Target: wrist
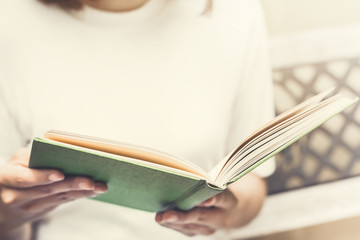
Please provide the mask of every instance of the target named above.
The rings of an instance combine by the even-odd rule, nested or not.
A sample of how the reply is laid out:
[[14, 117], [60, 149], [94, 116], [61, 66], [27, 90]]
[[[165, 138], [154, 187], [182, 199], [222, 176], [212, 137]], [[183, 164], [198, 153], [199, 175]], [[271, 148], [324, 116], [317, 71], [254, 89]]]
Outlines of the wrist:
[[229, 219], [229, 228], [238, 228], [243, 226], [247, 224], [253, 220], [261, 210], [263, 203], [265, 199], [267, 190], [265, 181], [261, 178], [254, 174], [251, 173], [241, 179], [240, 181], [236, 182], [229, 187], [229, 189], [234, 195], [237, 199], [237, 203], [236, 208], [230, 211], [231, 216]]
[[9, 230], [4, 230], [0, 231], [0, 239], [15, 240], [30, 240], [31, 238], [31, 231], [32, 231], [31, 227], [31, 223], [27, 223], [23, 225], [17, 228], [16, 228]]

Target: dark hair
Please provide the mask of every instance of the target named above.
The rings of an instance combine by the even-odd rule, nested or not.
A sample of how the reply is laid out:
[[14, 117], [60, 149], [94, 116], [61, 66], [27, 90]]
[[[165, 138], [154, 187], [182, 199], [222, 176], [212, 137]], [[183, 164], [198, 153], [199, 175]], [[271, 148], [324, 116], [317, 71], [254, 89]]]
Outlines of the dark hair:
[[82, 8], [82, 3], [78, 0], [37, 0], [46, 4], [53, 4], [58, 6], [64, 9], [72, 9], [77, 10]]
[[[37, 0], [46, 4], [52, 4], [57, 5], [60, 7], [64, 9], [70, 9], [77, 10], [82, 8], [82, 3], [78, 0]], [[207, 0], [207, 3], [205, 8], [203, 14], [209, 13], [211, 11], [212, 7], [212, 0]]]

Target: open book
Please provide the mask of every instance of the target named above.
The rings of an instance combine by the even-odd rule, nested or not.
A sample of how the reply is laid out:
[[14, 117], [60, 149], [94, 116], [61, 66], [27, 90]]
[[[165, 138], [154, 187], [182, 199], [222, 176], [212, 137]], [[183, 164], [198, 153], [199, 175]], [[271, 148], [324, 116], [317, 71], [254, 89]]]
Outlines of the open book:
[[333, 90], [329, 90], [315, 96], [280, 115], [254, 132], [243, 141], [208, 173], [196, 165], [180, 157], [152, 149], [120, 142], [58, 131], [48, 131], [43, 138], [34, 138], [29, 167], [34, 168], [53, 168], [62, 170], [66, 174], [88, 176], [98, 180], [107, 182], [109, 188], [108, 192], [94, 199], [147, 211], [161, 211], [173, 208], [187, 210], [226, 189], [228, 185], [237, 180], [285, 148], [332, 117], [358, 101], [358, 98], [350, 99], [338, 94], [328, 97]]

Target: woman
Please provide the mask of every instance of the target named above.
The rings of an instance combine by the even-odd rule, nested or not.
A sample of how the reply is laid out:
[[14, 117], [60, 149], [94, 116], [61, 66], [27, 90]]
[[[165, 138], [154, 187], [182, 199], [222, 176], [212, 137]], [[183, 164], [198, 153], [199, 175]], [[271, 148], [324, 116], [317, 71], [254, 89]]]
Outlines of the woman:
[[272, 116], [272, 90], [266, 53], [264, 25], [259, 4], [252, 0], [213, 1], [155, 0], [120, 1], [116, 0], [42, 1], [18, 1], [5, 0], [0, 3], [0, 161], [4, 164], [0, 170], [1, 199], [0, 206], [0, 235], [2, 239], [29, 239], [33, 231], [32, 223], [41, 219], [37, 239], [165, 239], [180, 239], [196, 235], [211, 235], [217, 231], [241, 227], [254, 218], [259, 211], [266, 193], [264, 181], [259, 177], [269, 175], [274, 165], [263, 166], [230, 186], [228, 190], [206, 201], [189, 212], [169, 211], [161, 213], [152, 214], [85, 199], [106, 192], [106, 184], [82, 177], [65, 177], [61, 172], [53, 170], [34, 170], [28, 168], [29, 150], [20, 148], [28, 146], [34, 136], [41, 136], [46, 130], [55, 129], [114, 139], [156, 148], [185, 157], [209, 170], [248, 134]]

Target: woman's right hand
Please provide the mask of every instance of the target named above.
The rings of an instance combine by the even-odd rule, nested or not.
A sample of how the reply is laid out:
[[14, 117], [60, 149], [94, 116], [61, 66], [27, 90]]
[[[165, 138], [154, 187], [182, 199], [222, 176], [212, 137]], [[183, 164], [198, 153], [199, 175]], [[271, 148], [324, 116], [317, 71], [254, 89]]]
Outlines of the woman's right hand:
[[107, 191], [107, 186], [103, 183], [94, 181], [85, 177], [65, 177], [59, 170], [37, 170], [28, 168], [29, 158], [30, 154], [29, 150], [22, 149], [17, 152], [6, 164], [0, 167], [0, 236], [6, 236], [10, 239], [11, 234], [17, 232], [33, 221], [40, 218], [45, 214], [62, 204], [79, 198], [96, 196]]

